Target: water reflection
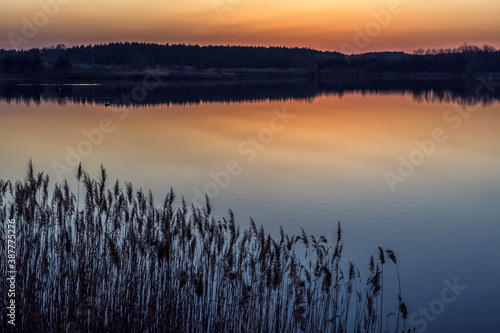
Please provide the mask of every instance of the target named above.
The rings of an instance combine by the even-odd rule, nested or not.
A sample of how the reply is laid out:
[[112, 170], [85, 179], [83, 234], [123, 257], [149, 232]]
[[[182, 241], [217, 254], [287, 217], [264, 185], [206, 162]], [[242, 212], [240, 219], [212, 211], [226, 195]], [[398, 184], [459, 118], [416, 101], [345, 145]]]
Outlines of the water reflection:
[[84, 104], [127, 105], [187, 105], [209, 102], [231, 102], [308, 100], [321, 95], [329, 95], [342, 96], [353, 93], [368, 94], [386, 94], [390, 93], [409, 94], [417, 101], [439, 101], [463, 103], [470, 97], [480, 99], [485, 105], [500, 98], [500, 89], [490, 89], [497, 84], [486, 77], [479, 80], [383, 80], [379, 79], [369, 80], [339, 80], [321, 81], [299, 80], [232, 81], [184, 82], [164, 82], [151, 89], [152, 83], [147, 81], [127, 82], [109, 82], [78, 84], [42, 84], [34, 82], [24, 82], [0, 81], [0, 100], [8, 102], [40, 104], [42, 102], [51, 102], [62, 104], [69, 102]]
[[[107, 168], [111, 185], [115, 179], [132, 182], [136, 188], [151, 189], [160, 204], [171, 186], [190, 203], [194, 198], [194, 189], [202, 190], [213, 178], [209, 175], [224, 169], [230, 160], [236, 160], [243, 169], [213, 200], [216, 216], [224, 216], [228, 207], [234, 210], [238, 223], [247, 224], [249, 215], [273, 233], [281, 224], [289, 234], [298, 234], [301, 226], [311, 234], [335, 237], [335, 224], [339, 219], [343, 223], [346, 259], [361, 264], [379, 246], [394, 249], [399, 256], [404, 297], [411, 314], [440, 296], [444, 280], [457, 278], [469, 288], [434, 321], [428, 332], [457, 331], [495, 331], [499, 323], [496, 314], [500, 290], [497, 286], [500, 275], [498, 264], [500, 223], [500, 154], [497, 146], [500, 141], [500, 105], [493, 94], [456, 128], [443, 118], [448, 110], [465, 110], [466, 106], [456, 104], [475, 92], [474, 84], [467, 86], [460, 82], [441, 88], [420, 87], [406, 90], [404, 83], [385, 82], [388, 86], [379, 90], [368, 86], [328, 86], [324, 83], [298, 82], [277, 84], [165, 84], [153, 91], [143, 103], [148, 108], [140, 109], [105, 107], [105, 103], [133, 90], [134, 84], [104, 84], [100, 86], [11, 86], [8, 94], [2, 89], [0, 147], [0, 178], [14, 180], [23, 176], [26, 163], [31, 157], [36, 168], [49, 174], [52, 182], [58, 181], [52, 162], [66, 163], [68, 148], [77, 150], [81, 140], [89, 140], [84, 133], [98, 128], [103, 118], [110, 119], [114, 128], [111, 133], [106, 133], [83, 159], [84, 168], [96, 178], [101, 163]], [[383, 176], [386, 171], [397, 172], [399, 155], [406, 157], [417, 148], [415, 140], [426, 140], [435, 128], [442, 128], [448, 137], [392, 194]], [[238, 147], [269, 125], [275, 110], [284, 108], [296, 117], [264, 147], [251, 162], [238, 152]], [[74, 169], [63, 175], [75, 186]], [[203, 103], [218, 100], [242, 103]], [[25, 105], [37, 101], [39, 106]]]

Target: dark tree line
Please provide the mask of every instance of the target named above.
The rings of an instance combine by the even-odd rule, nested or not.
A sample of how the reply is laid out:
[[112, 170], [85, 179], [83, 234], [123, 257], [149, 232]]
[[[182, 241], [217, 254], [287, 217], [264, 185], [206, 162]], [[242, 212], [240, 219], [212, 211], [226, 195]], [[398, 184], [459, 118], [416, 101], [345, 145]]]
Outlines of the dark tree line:
[[6, 74], [24, 75], [28, 76], [40, 74], [44, 68], [42, 61], [41, 53], [39, 49], [34, 49], [27, 51], [10, 51], [0, 50], [0, 72]]
[[239, 46], [221, 46], [211, 45], [205, 46], [178, 44], [174, 45], [129, 42], [79, 46], [75, 46], [67, 48], [62, 45], [55, 47], [17, 51], [0, 49], [0, 73], [4, 76], [14, 75], [23, 76], [39, 76], [44, 73], [71, 69], [72, 64], [89, 68], [96, 65], [125, 70], [147, 68], [175, 68], [181, 70], [191, 67], [198, 69], [219, 68], [275, 68], [279, 69], [294, 68], [306, 69], [310, 71], [351, 71], [371, 73], [391, 72], [404, 73], [435, 72], [471, 74], [481, 72], [500, 72], [500, 51], [490, 46], [479, 47], [466, 44], [454, 49], [428, 50], [416, 50], [411, 54], [400, 52], [380, 52], [355, 55], [346, 55], [336, 52], [327, 52], [306, 48]]

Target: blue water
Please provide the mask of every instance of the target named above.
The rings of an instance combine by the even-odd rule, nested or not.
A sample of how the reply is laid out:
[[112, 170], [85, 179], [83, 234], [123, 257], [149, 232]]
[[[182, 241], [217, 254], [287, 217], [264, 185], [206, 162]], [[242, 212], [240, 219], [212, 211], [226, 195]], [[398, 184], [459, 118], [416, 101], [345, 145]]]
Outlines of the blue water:
[[[100, 105], [60, 104], [45, 102], [38, 105], [0, 103], [2, 126], [0, 134], [0, 179], [17, 179], [23, 176], [26, 163], [31, 157], [37, 170], [48, 172], [53, 182], [58, 180], [54, 162], [66, 165], [67, 147], [74, 149], [86, 138], [81, 131], [99, 128], [102, 119], [110, 119], [113, 126], [82, 160], [85, 169], [97, 177], [100, 163], [106, 167], [111, 180], [130, 181], [138, 188], [151, 189], [159, 204], [170, 187], [190, 201], [210, 183], [216, 183], [209, 173], [223, 175], [229, 161], [236, 161], [238, 170], [224, 186], [212, 185], [214, 212], [217, 217], [225, 216], [231, 207], [240, 225], [247, 226], [250, 217], [276, 235], [281, 224], [288, 234], [299, 234], [301, 226], [307, 233], [335, 239], [337, 220], [342, 222], [344, 247], [344, 264], [351, 260], [366, 271], [370, 254], [377, 254], [377, 246], [394, 250], [398, 258], [402, 284], [402, 295], [412, 319], [406, 322], [406, 328], [414, 327], [421, 332], [497, 332], [500, 325], [500, 241], [500, 110], [498, 103], [480, 107], [455, 130], [443, 118], [443, 113], [456, 105], [448, 102], [416, 102], [410, 97], [397, 94], [383, 96], [351, 94], [343, 97], [324, 96], [310, 101], [215, 103], [186, 106], [161, 105], [131, 109], [126, 119], [118, 119], [120, 113]], [[447, 134], [447, 141], [436, 145], [435, 151], [391, 192], [384, 175], [385, 171], [397, 172], [399, 155], [407, 157], [416, 149], [415, 140], [426, 140], [434, 128], [442, 128]], [[385, 274], [387, 306], [396, 304], [397, 282], [395, 267], [387, 264]], [[272, 130], [271, 121], [283, 107], [295, 116], [280, 131]], [[251, 153], [250, 137], [260, 137], [264, 139]], [[449, 283], [459, 285], [459, 290], [450, 291]], [[74, 184], [73, 174], [64, 174]]]

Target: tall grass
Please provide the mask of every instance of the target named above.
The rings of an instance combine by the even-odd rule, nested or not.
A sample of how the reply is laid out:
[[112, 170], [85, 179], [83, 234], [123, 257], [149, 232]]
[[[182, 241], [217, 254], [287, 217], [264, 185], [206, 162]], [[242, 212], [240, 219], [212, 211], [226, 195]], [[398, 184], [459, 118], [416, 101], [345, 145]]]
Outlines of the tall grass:
[[[174, 191], [170, 190], [161, 207], [155, 206], [152, 193], [134, 189], [131, 183], [108, 185], [106, 170], [101, 167], [100, 179], [93, 179], [80, 167], [77, 174], [78, 188], [77, 194], [72, 193], [67, 182], [55, 185], [49, 197], [49, 177], [35, 172], [30, 161], [25, 180], [12, 183], [0, 180], [0, 218], [17, 220], [17, 303], [18, 309], [17, 328], [27, 332], [344, 332], [381, 332], [383, 323], [390, 319], [384, 319], [382, 273], [385, 252], [380, 248], [379, 263], [371, 256], [368, 277], [364, 281], [355, 263], [342, 261], [342, 230], [339, 222], [336, 241], [331, 245], [326, 238], [305, 234], [289, 236], [280, 227], [280, 235], [275, 240], [251, 219], [249, 228], [243, 229], [236, 225], [233, 211], [220, 220], [214, 218], [208, 196], [204, 207], [189, 206], [183, 198], [177, 204]], [[400, 330], [400, 318], [406, 319], [400, 288], [395, 332]], [[1, 231], [2, 252], [5, 247], [6, 231]], [[386, 255], [396, 264], [396, 256], [388, 249]], [[2, 309], [6, 308], [6, 298], [1, 297]], [[1, 279], [2, 291], [6, 289], [6, 281]], [[6, 270], [3, 254], [1, 270]], [[80, 182], [84, 190], [80, 199]]]

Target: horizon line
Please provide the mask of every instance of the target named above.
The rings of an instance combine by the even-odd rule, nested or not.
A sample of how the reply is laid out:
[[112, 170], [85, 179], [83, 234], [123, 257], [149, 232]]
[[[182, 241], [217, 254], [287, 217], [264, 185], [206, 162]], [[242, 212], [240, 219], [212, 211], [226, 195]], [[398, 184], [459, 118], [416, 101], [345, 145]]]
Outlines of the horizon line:
[[326, 49], [322, 49], [305, 46], [264, 45], [222, 44], [203, 44], [181, 43], [171, 43], [167, 42], [163, 43], [158, 42], [138, 41], [114, 41], [110, 42], [91, 43], [83, 44], [77, 44], [67, 45], [63, 43], [53, 44], [49, 46], [40, 46], [28, 48], [0, 48], [3, 51], [15, 51], [17, 52], [34, 50], [53, 49], [59, 47], [63, 47], [63, 49], [67, 49], [84, 46], [85, 47], [106, 46], [114, 44], [146, 44], [164, 46], [176, 46], [178, 45], [200, 47], [243, 47], [266, 48], [304, 49], [326, 53], [338, 53], [344, 55], [361, 55], [373, 53], [383, 53], [387, 52], [392, 53], [396, 53], [413, 54], [421, 49], [425, 52], [430, 50], [441, 51], [449, 50], [451, 51], [456, 50], [461, 47], [476, 47], [480, 49], [486, 46], [492, 47], [496, 51], [500, 51], [500, 47], [491, 44], [485, 43], [481, 45], [473, 44], [466, 41], [452, 48], [448, 47], [434, 48], [427, 48], [425, 49], [421, 47], [410, 52], [401, 50], [390, 49], [355, 53], [342, 53], [341, 51]]

